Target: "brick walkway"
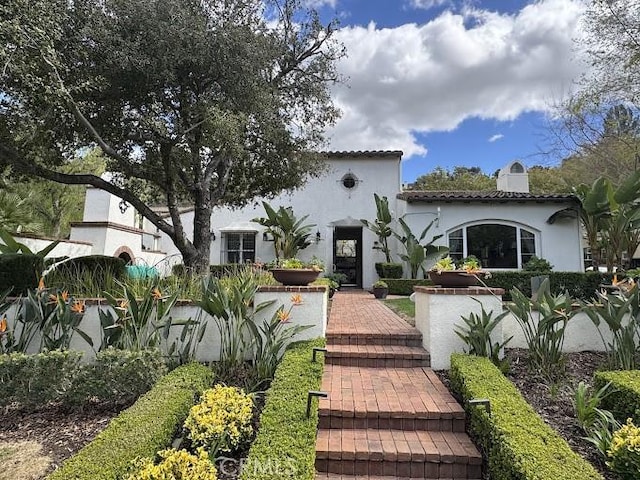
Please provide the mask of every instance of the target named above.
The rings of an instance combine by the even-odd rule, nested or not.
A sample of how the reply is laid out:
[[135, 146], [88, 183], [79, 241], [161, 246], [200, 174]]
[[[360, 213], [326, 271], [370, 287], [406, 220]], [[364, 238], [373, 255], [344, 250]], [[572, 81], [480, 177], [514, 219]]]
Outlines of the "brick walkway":
[[421, 346], [421, 334], [371, 295], [363, 292], [339, 292], [334, 297], [327, 332], [327, 352], [321, 390], [329, 392], [329, 398], [319, 400], [319, 428], [316, 447], [317, 479], [350, 480], [357, 478], [382, 479], [408, 478], [437, 479], [481, 479], [481, 456], [464, 431], [464, 411], [429, 367], [429, 355]]

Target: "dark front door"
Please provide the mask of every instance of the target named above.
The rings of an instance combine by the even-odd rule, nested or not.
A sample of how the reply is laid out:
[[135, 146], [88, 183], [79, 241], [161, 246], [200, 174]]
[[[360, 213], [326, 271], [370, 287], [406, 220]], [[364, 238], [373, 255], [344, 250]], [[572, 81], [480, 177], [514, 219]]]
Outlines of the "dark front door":
[[334, 233], [334, 271], [337, 273], [343, 273], [347, 278], [346, 282], [343, 282], [343, 286], [362, 287], [362, 228], [358, 227], [336, 227]]

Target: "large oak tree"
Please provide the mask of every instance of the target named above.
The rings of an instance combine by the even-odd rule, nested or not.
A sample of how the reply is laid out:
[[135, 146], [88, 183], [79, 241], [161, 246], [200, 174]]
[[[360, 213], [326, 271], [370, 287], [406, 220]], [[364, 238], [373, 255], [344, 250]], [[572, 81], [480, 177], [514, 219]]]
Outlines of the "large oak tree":
[[[18, 172], [66, 184], [87, 184], [108, 191], [130, 204], [173, 240], [186, 265], [204, 270], [209, 263], [212, 208], [222, 204], [242, 205], [258, 196], [272, 196], [285, 189], [299, 188], [309, 176], [321, 174], [323, 162], [311, 152], [322, 143], [324, 128], [338, 118], [327, 88], [338, 79], [334, 64], [344, 51], [334, 38], [335, 23], [323, 25], [315, 11], [302, 8], [299, 0], [4, 0], [0, 6], [0, 160]], [[105, 154], [109, 174], [102, 177], [86, 173], [65, 173], [64, 165], [85, 148], [98, 146]], [[194, 208], [194, 228], [187, 233], [179, 213], [186, 204]], [[167, 207], [171, 216], [165, 220], [149, 206], [149, 192], [155, 201]]]

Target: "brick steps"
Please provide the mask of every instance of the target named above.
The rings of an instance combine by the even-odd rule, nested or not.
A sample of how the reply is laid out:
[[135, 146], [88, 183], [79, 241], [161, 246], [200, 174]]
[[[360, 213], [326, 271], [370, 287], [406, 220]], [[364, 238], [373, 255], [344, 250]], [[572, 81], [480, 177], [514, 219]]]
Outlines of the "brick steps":
[[464, 431], [465, 421], [465, 412], [431, 369], [421, 367], [407, 368], [384, 368], [325, 365], [321, 390], [329, 392], [329, 398], [319, 400], [319, 428], [388, 428], [418, 430]]
[[326, 337], [327, 345], [395, 345], [417, 347], [422, 347], [422, 337], [419, 331], [412, 329], [408, 329], [390, 332], [377, 332], [361, 333], [346, 331], [327, 332]]
[[466, 434], [454, 432], [388, 430], [370, 429], [352, 429], [340, 430], [319, 430], [316, 447], [316, 470], [339, 474], [362, 475], [380, 475], [419, 478], [457, 478], [466, 479], [480, 478], [482, 458]]
[[429, 366], [429, 354], [421, 347], [414, 347], [402, 345], [365, 345], [328, 345], [325, 357], [325, 363], [335, 365], [369, 367], [388, 367], [393, 368]]
[[354, 292], [339, 292], [334, 298], [327, 333], [327, 349], [321, 389], [329, 393], [329, 397], [318, 400], [319, 427], [316, 446], [316, 480], [353, 480], [357, 479], [386, 480], [405, 478], [429, 480], [481, 479], [482, 457], [465, 432], [465, 412], [428, 365], [430, 356], [422, 347], [422, 336], [418, 330], [410, 326], [380, 302], [365, 294]]

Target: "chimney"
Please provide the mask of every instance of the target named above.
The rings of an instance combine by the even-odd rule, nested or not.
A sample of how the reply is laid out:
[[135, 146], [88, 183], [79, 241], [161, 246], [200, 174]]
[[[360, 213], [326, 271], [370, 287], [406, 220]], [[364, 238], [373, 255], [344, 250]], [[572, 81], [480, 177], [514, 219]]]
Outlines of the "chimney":
[[529, 185], [528, 174], [525, 167], [521, 162], [516, 160], [508, 164], [499, 171], [497, 181], [497, 191], [514, 192], [529, 193]]

